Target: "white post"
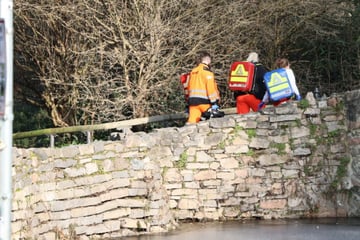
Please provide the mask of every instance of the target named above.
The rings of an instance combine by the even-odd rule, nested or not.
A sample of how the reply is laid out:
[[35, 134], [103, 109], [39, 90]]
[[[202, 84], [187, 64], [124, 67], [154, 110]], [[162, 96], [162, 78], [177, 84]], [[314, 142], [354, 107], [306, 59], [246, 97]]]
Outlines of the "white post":
[[0, 20], [4, 23], [5, 27], [4, 31], [5, 35], [0, 39], [0, 43], [5, 43], [5, 50], [1, 49], [0, 56], [1, 58], [1, 54], [4, 58], [2, 66], [3, 70], [0, 69], [0, 83], [4, 88], [2, 92], [0, 91], [0, 111], [0, 181], [0, 240], [11, 240], [11, 217], [12, 195], [12, 136], [13, 132], [12, 128], [13, 116], [13, 0], [0, 0]]

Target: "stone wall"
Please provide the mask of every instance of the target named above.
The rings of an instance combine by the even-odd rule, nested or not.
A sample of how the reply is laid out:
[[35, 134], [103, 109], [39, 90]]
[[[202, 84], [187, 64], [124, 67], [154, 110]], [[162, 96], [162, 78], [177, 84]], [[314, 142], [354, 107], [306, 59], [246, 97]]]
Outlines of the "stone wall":
[[351, 211], [350, 212], [351, 215], [360, 216], [360, 90], [357, 90], [346, 93], [344, 98], [345, 110], [346, 117], [348, 130], [346, 143], [348, 144], [348, 150], [351, 160], [348, 174], [348, 179], [345, 183], [349, 186], [346, 186], [347, 189], [351, 189], [351, 197], [349, 203]]
[[82, 239], [125, 236], [153, 232], [164, 232], [175, 228], [183, 221], [232, 220], [246, 218], [257, 218], [261, 219], [311, 217], [359, 216], [360, 176], [359, 120], [360, 112], [359, 106], [353, 104], [355, 100], [359, 103], [359, 91], [355, 91], [345, 97], [337, 96], [318, 102], [314, 100], [312, 94], [308, 94], [309, 106], [299, 106], [295, 101], [275, 108], [269, 106], [261, 113], [252, 113], [245, 115], [228, 115], [223, 118], [213, 119], [184, 127], [159, 129], [151, 133], [129, 133], [119, 141], [101, 141], [85, 145], [70, 146], [57, 149], [14, 149], [13, 200], [13, 215], [12, 230], [14, 239], [57, 239], [63, 235], [76, 236]]

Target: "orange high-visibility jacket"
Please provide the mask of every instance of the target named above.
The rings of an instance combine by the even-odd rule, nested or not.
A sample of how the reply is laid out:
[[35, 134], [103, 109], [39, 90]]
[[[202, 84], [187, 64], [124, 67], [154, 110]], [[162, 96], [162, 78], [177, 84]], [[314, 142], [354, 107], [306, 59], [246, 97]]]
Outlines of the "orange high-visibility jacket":
[[190, 74], [190, 78], [188, 87], [189, 93], [189, 105], [192, 106], [203, 104], [217, 104], [220, 98], [218, 88], [214, 77], [214, 73], [210, 71], [209, 67], [205, 64], [202, 63], [192, 70]]

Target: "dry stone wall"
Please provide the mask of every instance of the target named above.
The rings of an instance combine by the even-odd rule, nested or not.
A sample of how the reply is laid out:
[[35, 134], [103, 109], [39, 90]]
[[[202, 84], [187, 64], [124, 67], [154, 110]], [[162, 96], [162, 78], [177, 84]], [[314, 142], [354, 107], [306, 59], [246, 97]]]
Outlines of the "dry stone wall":
[[14, 187], [12, 230], [14, 239], [59, 239], [64, 236], [88, 239], [134, 235], [145, 233], [164, 232], [175, 228], [184, 220], [198, 221], [229, 220], [248, 218], [270, 219], [277, 218], [359, 216], [360, 176], [359, 120], [360, 110], [358, 105], [351, 105], [354, 99], [359, 102], [359, 90], [344, 97], [336, 96], [320, 101], [315, 101], [311, 92], [307, 97], [309, 106], [299, 106], [295, 101], [275, 108], [269, 106], [261, 113], [252, 113], [245, 115], [231, 115], [178, 128], [158, 129], [150, 133], [129, 133], [119, 141], [100, 141], [85, 145], [70, 146], [56, 149], [14, 149], [13, 183]]

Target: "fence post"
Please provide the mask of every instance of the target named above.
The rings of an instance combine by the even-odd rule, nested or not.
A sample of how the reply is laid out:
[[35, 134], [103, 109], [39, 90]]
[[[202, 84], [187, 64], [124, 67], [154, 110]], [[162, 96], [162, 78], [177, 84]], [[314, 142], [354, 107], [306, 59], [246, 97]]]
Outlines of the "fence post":
[[87, 140], [87, 144], [90, 144], [91, 143], [93, 139], [92, 140], [93, 132], [91, 131], [86, 131]]
[[54, 134], [50, 134], [50, 147], [53, 148], [55, 147], [55, 135]]

